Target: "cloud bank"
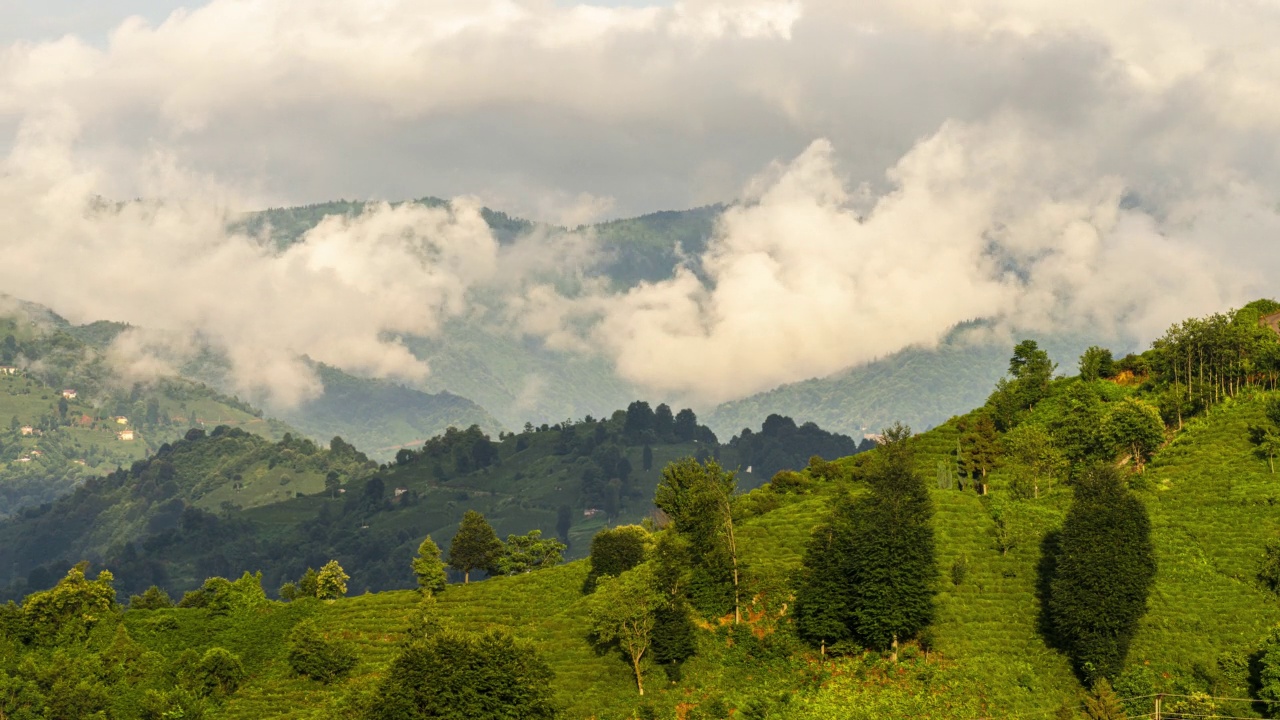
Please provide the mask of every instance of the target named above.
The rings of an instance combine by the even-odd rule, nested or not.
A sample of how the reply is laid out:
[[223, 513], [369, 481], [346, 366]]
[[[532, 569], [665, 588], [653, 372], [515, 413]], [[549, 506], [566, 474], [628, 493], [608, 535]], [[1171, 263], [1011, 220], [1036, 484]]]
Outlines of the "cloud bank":
[[[1277, 292], [1280, 169], [1280, 8], [1264, 3], [1136, 3], [1005, 1], [692, 0], [651, 8], [566, 7], [547, 0], [446, 1], [216, 0], [155, 25], [125, 19], [101, 49], [74, 38], [0, 48], [0, 239], [0, 288], [84, 320], [107, 317], [214, 340], [233, 360], [242, 387], [292, 402], [316, 391], [292, 358], [299, 352], [359, 372], [418, 378], [428, 370], [395, 341], [398, 334], [434, 334], [445, 320], [477, 312], [477, 296], [504, 308], [513, 328], [575, 352], [605, 352], [622, 376], [657, 394], [709, 403], [847, 367], [913, 344], [930, 344], [957, 321], [986, 316], [1023, 331], [1073, 330], [1145, 340], [1182, 318]], [[500, 248], [477, 215], [479, 203], [559, 223], [740, 198], [722, 220], [698, 271], [615, 293], [585, 278], [572, 293], [545, 282], [547, 274], [572, 273], [594, 252], [588, 236], [538, 237]], [[234, 209], [344, 197], [395, 198], [427, 194], [463, 197], [449, 209], [381, 206], [358, 219], [330, 219], [283, 254], [224, 229]], [[120, 206], [97, 198], [155, 198]]]

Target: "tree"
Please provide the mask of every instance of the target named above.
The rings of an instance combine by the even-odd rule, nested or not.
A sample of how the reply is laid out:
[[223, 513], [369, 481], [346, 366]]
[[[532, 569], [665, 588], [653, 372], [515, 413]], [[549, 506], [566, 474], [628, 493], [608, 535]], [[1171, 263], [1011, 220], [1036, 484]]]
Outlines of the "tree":
[[693, 584], [696, 595], [693, 605], [704, 614], [715, 616], [728, 609], [734, 610], [735, 622], [740, 622], [741, 612], [740, 591], [742, 567], [739, 561], [733, 514], [733, 495], [736, 489], [735, 473], [724, 471], [714, 459], [703, 463], [689, 457], [666, 466], [655, 494], [654, 504], [670, 518], [674, 530], [689, 540], [694, 566]]
[[129, 608], [132, 610], [150, 610], [174, 607], [171, 597], [164, 590], [154, 585], [139, 595], [130, 596]]
[[590, 568], [583, 587], [584, 593], [592, 593], [601, 577], [618, 576], [643, 562], [651, 542], [649, 533], [645, 528], [635, 525], [626, 525], [600, 531], [592, 539], [589, 557]]
[[432, 594], [443, 592], [447, 584], [447, 580], [444, 563], [441, 559], [441, 551], [428, 534], [419, 547], [417, 554], [413, 559], [411, 565], [421, 591], [425, 593]]
[[665, 605], [665, 601], [658, 589], [653, 567], [645, 563], [616, 577], [603, 577], [599, 580], [596, 592], [590, 599], [589, 614], [593, 633], [600, 644], [616, 646], [633, 669], [639, 695], [644, 695], [643, 679], [641, 663], [651, 646], [659, 609]]
[[1130, 397], [1113, 404], [1103, 421], [1101, 432], [1103, 439], [1117, 451], [1128, 452], [1141, 473], [1145, 464], [1164, 441], [1164, 424], [1157, 409], [1135, 398]]
[[696, 415], [693, 410], [686, 408], [678, 412], [675, 418], [673, 430], [677, 442], [688, 442], [694, 440], [697, 434], [698, 427]]
[[1113, 358], [1110, 350], [1096, 346], [1091, 346], [1081, 356], [1079, 362], [1079, 372], [1081, 379], [1090, 382], [1103, 378], [1109, 378], [1114, 375]]
[[329, 471], [326, 476], [325, 483], [325, 493], [331, 497], [337, 497], [341, 488], [340, 474], [336, 471]]
[[327, 684], [344, 677], [356, 666], [357, 658], [348, 641], [326, 639], [320, 632], [312, 620], [304, 620], [291, 630], [288, 641], [288, 663], [295, 673]]
[[556, 565], [562, 560], [563, 552], [566, 546], [554, 538], [542, 539], [541, 530], [535, 529], [523, 535], [509, 535], [500, 555], [495, 562], [492, 572], [503, 575], [519, 574]]
[[233, 694], [247, 676], [239, 657], [225, 649], [220, 647], [212, 647], [204, 653], [194, 668], [194, 674], [202, 693], [206, 695], [225, 696]]
[[1154, 551], [1150, 537], [1150, 525], [1145, 506], [1124, 487], [1122, 479], [1115, 467], [1104, 464], [1094, 467], [1080, 479], [1062, 528], [1053, 574], [1049, 579], [1048, 615], [1057, 643], [1066, 651], [1079, 675], [1090, 683], [1100, 678], [1114, 678], [1120, 671], [1139, 621], [1146, 610], [1147, 597], [1154, 580], [1156, 568]]
[[642, 452], [642, 467], [645, 471], [652, 469], [653, 463], [653, 452], [652, 447], [648, 444], [644, 444]]
[[102, 569], [94, 580], [89, 580], [85, 573], [88, 563], [80, 563], [69, 570], [66, 576], [51, 589], [30, 594], [25, 598], [21, 608], [23, 639], [35, 644], [46, 644], [61, 640], [78, 641], [86, 638], [92, 629], [115, 610], [114, 576], [108, 571]]
[[979, 494], [986, 495], [986, 479], [988, 474], [995, 466], [998, 460], [1000, 447], [995, 424], [990, 415], [984, 412], [978, 414], [977, 418], [965, 421], [962, 427], [962, 434], [960, 440], [960, 461], [961, 471], [973, 480]]
[[1259, 652], [1258, 665], [1258, 673], [1259, 689], [1256, 697], [1267, 704], [1272, 717], [1280, 716], [1280, 625], [1272, 630], [1271, 634]]
[[1275, 474], [1275, 465], [1274, 461], [1277, 455], [1280, 455], [1280, 428], [1252, 425], [1249, 428], [1250, 442], [1254, 444], [1257, 455], [1267, 460], [1270, 472]]
[[345, 596], [347, 589], [346, 581], [350, 578], [336, 560], [331, 560], [321, 568], [317, 575], [316, 592], [316, 597], [323, 599], [336, 599]]
[[1086, 696], [1084, 701], [1086, 716], [1091, 720], [1127, 720], [1127, 715], [1119, 698], [1113, 690], [1108, 680], [1104, 677], [1097, 680], [1093, 687], [1092, 693]]
[[897, 648], [899, 640], [912, 637], [932, 623], [934, 583], [937, 573], [932, 525], [932, 504], [923, 479], [914, 471], [907, 428], [883, 434], [884, 441], [866, 477], [871, 491], [855, 498], [842, 500], [812, 537], [803, 562], [800, 586], [797, 590], [797, 629], [803, 638], [818, 645], [849, 639], [880, 649]]
[[1014, 493], [1023, 497], [1029, 496], [1038, 498], [1042, 484], [1051, 489], [1052, 480], [1066, 469], [1066, 460], [1046, 428], [1040, 424], [1024, 423], [1005, 434], [1001, 439], [1004, 455], [1014, 473]]
[[1264, 547], [1263, 558], [1259, 568], [1258, 578], [1265, 588], [1273, 593], [1280, 594], [1280, 540], [1272, 540]]
[[372, 720], [469, 720], [473, 718], [507, 718], [525, 720], [551, 720], [557, 716], [553, 697], [553, 672], [532, 647], [501, 631], [473, 634], [447, 628], [435, 628], [407, 642], [386, 672], [367, 716]]
[[464, 584], [469, 583], [469, 575], [472, 570], [480, 569], [492, 572], [503, 550], [503, 546], [493, 529], [481, 514], [469, 509], [464, 515], [458, 530], [451, 542], [448, 562], [449, 566], [464, 574]]
[[297, 583], [297, 597], [318, 597], [318, 573], [312, 568], [308, 567]]

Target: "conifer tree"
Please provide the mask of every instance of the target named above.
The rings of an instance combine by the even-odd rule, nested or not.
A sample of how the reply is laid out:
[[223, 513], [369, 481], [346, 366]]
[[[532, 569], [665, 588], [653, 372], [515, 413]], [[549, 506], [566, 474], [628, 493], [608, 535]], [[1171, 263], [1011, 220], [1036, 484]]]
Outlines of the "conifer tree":
[[1092, 693], [1084, 699], [1086, 716], [1091, 720], [1127, 720], [1127, 715], [1119, 698], [1113, 690], [1108, 680], [1104, 677], [1098, 679], [1094, 685]]
[[428, 534], [420, 546], [417, 554], [413, 559], [411, 565], [420, 589], [423, 593], [432, 594], [441, 592], [445, 589], [447, 582], [445, 566], [441, 558], [441, 551]]
[[1153, 583], [1156, 567], [1146, 507], [1123, 486], [1120, 474], [1112, 465], [1099, 465], [1084, 475], [1076, 487], [1074, 500], [1061, 529], [1061, 541], [1054, 574], [1049, 583], [1048, 613], [1058, 642], [1068, 654], [1080, 676], [1091, 683], [1100, 678], [1113, 678], [1120, 672], [1138, 622], [1146, 610], [1147, 596]]
[[458, 530], [451, 542], [448, 562], [449, 566], [464, 574], [464, 584], [469, 583], [469, 574], [474, 569], [492, 570], [503, 550], [503, 545], [492, 528], [481, 513], [469, 509], [464, 515]]

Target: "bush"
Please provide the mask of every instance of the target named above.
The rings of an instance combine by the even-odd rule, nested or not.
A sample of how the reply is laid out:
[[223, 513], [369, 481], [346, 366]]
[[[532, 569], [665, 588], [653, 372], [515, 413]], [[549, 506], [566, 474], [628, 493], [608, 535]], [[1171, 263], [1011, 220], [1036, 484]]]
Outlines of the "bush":
[[130, 597], [129, 608], [132, 610], [150, 610], [168, 608], [173, 607], [173, 602], [169, 595], [163, 590], [158, 587], [153, 585], [140, 595], [134, 595]]
[[298, 624], [289, 635], [288, 663], [297, 674], [325, 683], [330, 683], [347, 675], [356, 666], [357, 658], [349, 643], [327, 639], [320, 634], [313, 622], [308, 620]]
[[206, 651], [194, 668], [194, 677], [201, 692], [208, 696], [226, 696], [235, 692], [246, 677], [246, 673], [238, 656], [220, 647], [214, 647]]
[[1264, 555], [1258, 575], [1259, 580], [1265, 588], [1274, 593], [1280, 594], [1280, 541], [1270, 541], [1264, 549]]

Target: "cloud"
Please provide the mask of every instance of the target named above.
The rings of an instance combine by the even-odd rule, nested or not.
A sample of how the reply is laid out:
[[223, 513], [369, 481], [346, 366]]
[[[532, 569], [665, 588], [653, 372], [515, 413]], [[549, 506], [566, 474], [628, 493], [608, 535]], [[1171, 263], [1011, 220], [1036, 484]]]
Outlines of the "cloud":
[[[0, 47], [0, 194], [1, 290], [47, 303], [78, 319], [112, 318], [216, 341], [234, 361], [241, 388], [291, 402], [315, 392], [315, 379], [297, 369], [298, 352], [359, 372], [417, 378], [428, 371], [395, 341], [398, 334], [434, 334], [444, 320], [499, 305], [518, 328], [558, 348], [607, 354], [624, 377], [657, 392], [709, 402], [846, 367], [912, 344], [931, 343], [955, 321], [990, 315], [1012, 329], [1074, 329], [1149, 339], [1172, 321], [1277, 291], [1280, 182], [1280, 9], [1266, 3], [1199, 4], [1017, 1], [686, 0], [669, 6], [606, 8], [538, 0], [214, 0], [156, 23], [125, 19], [101, 48], [73, 38]], [[587, 272], [597, 251], [588, 233], [542, 233], [499, 248], [477, 215], [478, 202], [564, 224], [740, 197], [694, 271], [615, 294]], [[426, 194], [463, 198], [447, 210], [381, 205], [359, 218], [331, 219], [283, 254], [224, 229], [236, 209], [346, 197], [395, 199]]]

